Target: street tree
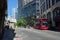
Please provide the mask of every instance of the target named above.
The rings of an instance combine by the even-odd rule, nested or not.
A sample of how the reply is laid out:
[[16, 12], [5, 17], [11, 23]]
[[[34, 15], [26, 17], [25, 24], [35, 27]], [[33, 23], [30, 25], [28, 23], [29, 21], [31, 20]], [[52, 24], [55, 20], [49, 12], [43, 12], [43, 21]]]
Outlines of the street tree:
[[21, 18], [22, 19], [17, 20], [17, 26], [26, 26], [27, 25], [27, 21], [25, 19]]

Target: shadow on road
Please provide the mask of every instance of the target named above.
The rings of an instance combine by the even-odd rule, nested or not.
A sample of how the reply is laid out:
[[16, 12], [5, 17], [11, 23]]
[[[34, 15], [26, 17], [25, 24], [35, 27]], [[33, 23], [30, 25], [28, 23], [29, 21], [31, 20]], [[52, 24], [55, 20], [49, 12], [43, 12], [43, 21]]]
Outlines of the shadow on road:
[[2, 40], [13, 40], [15, 36], [15, 34], [13, 29], [6, 29], [5, 27], [4, 32]]
[[60, 32], [60, 30], [55, 29], [57, 28], [52, 28], [48, 30], [58, 32]]
[[60, 32], [60, 30], [49, 30], [51, 31]]

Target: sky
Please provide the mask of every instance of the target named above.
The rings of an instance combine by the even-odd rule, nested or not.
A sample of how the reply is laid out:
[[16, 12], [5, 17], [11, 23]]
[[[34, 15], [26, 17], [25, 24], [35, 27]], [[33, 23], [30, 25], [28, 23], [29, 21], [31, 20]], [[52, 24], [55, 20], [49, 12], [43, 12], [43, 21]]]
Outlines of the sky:
[[9, 18], [12, 14], [12, 10], [13, 8], [17, 8], [18, 6], [18, 0], [8, 0], [8, 16]]

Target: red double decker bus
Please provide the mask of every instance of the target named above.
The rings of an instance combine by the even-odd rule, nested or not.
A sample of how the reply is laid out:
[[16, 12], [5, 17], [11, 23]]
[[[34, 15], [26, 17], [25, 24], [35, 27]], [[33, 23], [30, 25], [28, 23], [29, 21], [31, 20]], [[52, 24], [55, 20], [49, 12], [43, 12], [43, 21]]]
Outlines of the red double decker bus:
[[47, 20], [49, 19], [45, 18], [38, 18], [34, 20], [34, 28], [42, 30], [48, 30], [48, 25]]

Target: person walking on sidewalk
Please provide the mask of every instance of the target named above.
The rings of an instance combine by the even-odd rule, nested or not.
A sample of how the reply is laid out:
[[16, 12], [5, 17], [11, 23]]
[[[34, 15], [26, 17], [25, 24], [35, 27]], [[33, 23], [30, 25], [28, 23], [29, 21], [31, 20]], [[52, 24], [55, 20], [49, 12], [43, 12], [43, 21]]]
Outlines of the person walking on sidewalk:
[[8, 22], [5, 26], [5, 28], [9, 29], [9, 25]]

